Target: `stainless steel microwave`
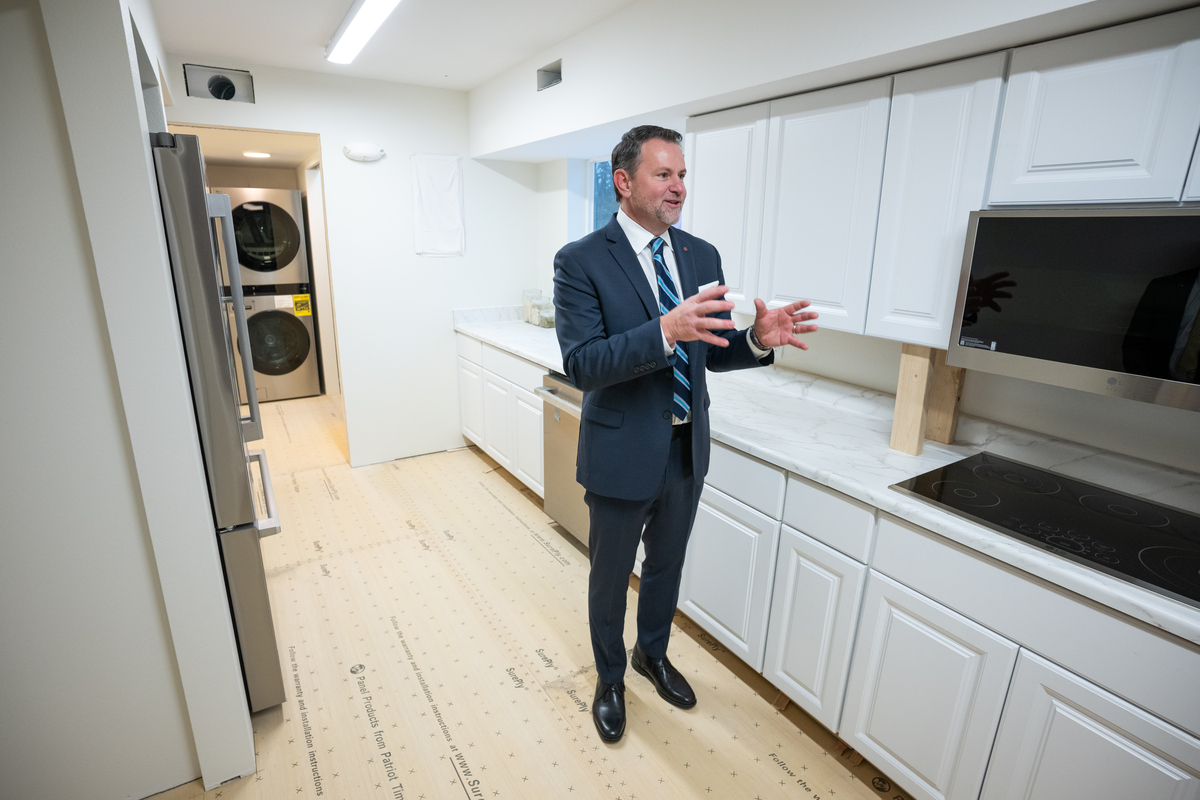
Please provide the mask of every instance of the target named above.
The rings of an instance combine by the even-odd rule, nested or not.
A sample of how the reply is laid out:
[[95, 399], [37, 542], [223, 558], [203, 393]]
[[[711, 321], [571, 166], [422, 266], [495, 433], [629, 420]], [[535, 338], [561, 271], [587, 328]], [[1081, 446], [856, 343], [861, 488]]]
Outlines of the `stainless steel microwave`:
[[947, 363], [951, 365], [1134, 400], [1200, 411], [1200, 374], [1197, 369], [1200, 326], [1200, 208], [1149, 209], [1079, 209], [980, 211], [971, 213]]

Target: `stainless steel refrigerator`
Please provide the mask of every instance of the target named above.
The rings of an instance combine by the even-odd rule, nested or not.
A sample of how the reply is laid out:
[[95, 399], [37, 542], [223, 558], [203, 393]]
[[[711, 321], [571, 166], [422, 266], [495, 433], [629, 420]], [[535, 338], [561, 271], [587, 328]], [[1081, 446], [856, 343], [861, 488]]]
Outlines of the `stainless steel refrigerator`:
[[[247, 359], [240, 367], [248, 388], [249, 416], [242, 416], [235, 375], [237, 367], [225, 307], [231, 306], [237, 319], [235, 327], [241, 353], [250, 352], [238, 264], [221, 264], [215, 237], [221, 236], [226, 253], [236, 253], [229, 197], [208, 192], [198, 137], [157, 132], [151, 138], [182, 335], [198, 431], [207, 476], [214, 537], [218, 539], [250, 708], [253, 712], [279, 704], [286, 700], [259, 539], [280, 531], [266, 456], [263, 450], [248, 450], [245, 443], [262, 438], [253, 371]], [[255, 462], [261, 477], [266, 518], [258, 518], [253, 487]]]

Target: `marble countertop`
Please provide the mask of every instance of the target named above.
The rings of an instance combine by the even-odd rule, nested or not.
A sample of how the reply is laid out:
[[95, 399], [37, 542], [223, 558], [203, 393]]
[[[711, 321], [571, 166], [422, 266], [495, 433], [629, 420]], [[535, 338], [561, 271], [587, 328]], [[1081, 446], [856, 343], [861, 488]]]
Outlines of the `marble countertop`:
[[[1189, 641], [1200, 644], [1200, 610], [1091, 569], [959, 517], [891, 489], [891, 485], [983, 450], [1200, 515], [1200, 476], [1045, 435], [961, 416], [955, 445], [926, 442], [921, 456], [910, 456], [888, 447], [895, 400], [892, 396], [782, 369], [766, 369], [709, 375], [712, 438], [790, 472], [843, 493], [967, 547]], [[456, 330], [560, 373], [563, 369], [554, 329], [537, 328], [516, 318], [460, 320], [456, 311]]]

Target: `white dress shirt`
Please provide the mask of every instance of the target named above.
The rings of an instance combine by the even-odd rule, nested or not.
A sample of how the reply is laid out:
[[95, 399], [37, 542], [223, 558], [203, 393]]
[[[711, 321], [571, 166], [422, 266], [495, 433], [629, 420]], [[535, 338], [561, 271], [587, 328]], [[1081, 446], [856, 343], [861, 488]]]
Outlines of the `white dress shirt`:
[[[659, 297], [659, 288], [651, 248], [651, 244], [658, 236], [648, 231], [626, 214], [623, 209], [619, 209], [615, 218], [629, 241], [631, 247], [636, 255], [657, 302]], [[670, 236], [664, 231], [662, 254], [664, 263], [682, 300], [684, 294]], [[748, 329], [746, 335], [748, 344], [760, 360], [770, 353], [770, 349], [763, 349], [755, 346]], [[674, 355], [674, 348], [668, 342], [664, 331], [662, 337], [664, 356]], [[685, 420], [681, 421], [675, 418], [674, 425], [692, 421], [690, 411]]]

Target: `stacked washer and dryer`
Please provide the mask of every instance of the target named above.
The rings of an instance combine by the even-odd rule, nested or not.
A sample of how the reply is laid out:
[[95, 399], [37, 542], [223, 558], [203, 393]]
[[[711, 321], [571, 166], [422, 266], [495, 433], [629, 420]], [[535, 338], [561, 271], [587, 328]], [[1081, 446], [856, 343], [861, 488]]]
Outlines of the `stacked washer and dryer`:
[[[310, 264], [306, 243], [304, 210], [300, 191], [280, 189], [212, 188], [212, 192], [230, 195], [237, 255], [243, 287], [251, 353], [259, 402], [317, 395], [322, 393], [317, 335], [312, 299]], [[241, 400], [247, 402], [245, 385], [239, 374], [238, 381]]]

